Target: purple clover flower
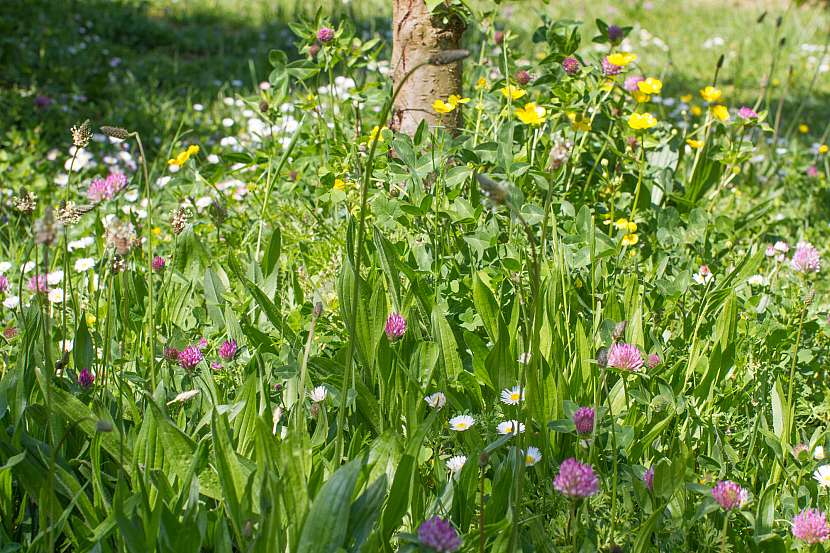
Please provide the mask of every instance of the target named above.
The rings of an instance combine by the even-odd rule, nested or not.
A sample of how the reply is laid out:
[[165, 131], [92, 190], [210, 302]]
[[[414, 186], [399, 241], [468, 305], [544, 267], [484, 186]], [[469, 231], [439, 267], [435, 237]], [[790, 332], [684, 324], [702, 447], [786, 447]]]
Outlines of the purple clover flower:
[[178, 361], [181, 367], [187, 370], [191, 370], [195, 367], [202, 361], [203, 357], [202, 351], [197, 346], [191, 345], [184, 348], [178, 355]]
[[87, 368], [83, 368], [78, 375], [77, 379], [80, 386], [85, 389], [90, 387], [93, 385], [95, 378], [93, 374]]
[[417, 531], [418, 539], [421, 545], [430, 548], [434, 551], [440, 553], [448, 553], [453, 552], [459, 549], [461, 545], [461, 540], [455, 529], [449, 521], [438, 516], [435, 516], [423, 522], [422, 522]]
[[613, 44], [618, 44], [623, 39], [624, 35], [622, 28], [617, 25], [613, 24], [608, 26], [607, 31], [607, 36], [609, 41]]
[[235, 356], [237, 352], [237, 342], [232, 339], [230, 340], [225, 340], [221, 345], [218, 350], [218, 354], [223, 360], [228, 361], [232, 360]]
[[6, 292], [9, 288], [10, 284], [8, 278], [4, 275], [0, 275], [0, 293], [2, 293]]
[[573, 414], [572, 419], [575, 425], [578, 434], [588, 434], [593, 433], [595, 417], [595, 412], [593, 408], [589, 407], [579, 407]]
[[406, 332], [407, 326], [406, 319], [399, 313], [393, 312], [388, 315], [384, 330], [387, 337], [390, 341], [396, 341], [402, 338]]
[[334, 29], [327, 27], [321, 27], [317, 32], [317, 40], [323, 43], [327, 43], [333, 40], [335, 35]]
[[178, 361], [179, 356], [180, 352], [177, 348], [173, 347], [165, 347], [163, 351], [163, 356], [167, 361], [174, 362]]
[[166, 265], [166, 262], [164, 258], [160, 256], [155, 256], [152, 261], [152, 270], [158, 272], [164, 269]]
[[48, 293], [48, 283], [46, 274], [40, 274], [31, 277], [28, 283], [28, 287], [30, 291], [38, 293]]
[[817, 165], [811, 165], [806, 169], [805, 173], [808, 177], [812, 178], [816, 178], [818, 175], [818, 170], [816, 166]]
[[608, 349], [608, 358], [607, 362], [608, 366], [617, 369], [635, 372], [640, 370], [643, 365], [643, 359], [639, 350], [635, 345], [624, 343], [615, 343]]
[[747, 106], [744, 106], [739, 109], [737, 113], [739, 117], [745, 120], [757, 120], [759, 116], [753, 109]]
[[566, 57], [562, 62], [562, 67], [566, 74], [573, 76], [579, 72], [581, 68], [581, 64], [576, 58], [572, 57]]
[[599, 489], [599, 480], [590, 464], [584, 464], [573, 458], [569, 458], [562, 462], [558, 473], [553, 482], [554, 488], [559, 492], [569, 497], [579, 499], [591, 496], [597, 493]]
[[622, 73], [623, 67], [614, 64], [609, 61], [606, 56], [601, 62], [603, 74], [607, 76], [613, 76]]
[[652, 353], [647, 357], [646, 364], [649, 369], [652, 369], [658, 366], [661, 362], [660, 356], [655, 353]]
[[810, 545], [820, 543], [826, 541], [830, 538], [830, 528], [828, 525], [825, 514], [819, 510], [807, 508], [793, 518], [792, 523], [792, 532], [794, 537]]
[[743, 489], [740, 485], [727, 479], [726, 481], [720, 481], [712, 488], [711, 493], [715, 501], [725, 510], [733, 510], [741, 507], [749, 502], [749, 496], [747, 490]]
[[640, 75], [633, 75], [626, 78], [623, 86], [625, 90], [631, 93], [635, 93], [639, 91], [638, 84], [646, 79]]
[[798, 243], [790, 263], [791, 267], [795, 270], [802, 273], [818, 272], [821, 267], [820, 253], [811, 243], [804, 241]]
[[126, 186], [127, 180], [126, 176], [121, 173], [111, 173], [105, 178], [95, 178], [89, 185], [87, 191], [87, 197], [92, 201], [98, 202], [111, 199]]

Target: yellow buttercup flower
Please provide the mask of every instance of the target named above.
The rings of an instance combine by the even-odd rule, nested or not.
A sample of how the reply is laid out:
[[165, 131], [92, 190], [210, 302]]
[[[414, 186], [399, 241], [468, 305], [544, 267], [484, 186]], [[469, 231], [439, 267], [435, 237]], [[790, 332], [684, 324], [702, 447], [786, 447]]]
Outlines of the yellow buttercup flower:
[[658, 79], [650, 77], [646, 79], [637, 83], [638, 88], [641, 93], [648, 94], [660, 94], [662, 90], [663, 83]]
[[97, 319], [95, 315], [91, 313], [86, 313], [85, 317], [86, 323], [88, 327], [93, 326]]
[[713, 117], [720, 121], [726, 121], [730, 119], [729, 111], [725, 106], [721, 105], [715, 105], [710, 108], [711, 114], [712, 112]]
[[798, 126], [798, 129], [801, 134], [807, 134], [809, 131], [809, 126], [803, 123]]
[[657, 123], [656, 117], [647, 112], [645, 113], [632, 113], [628, 120], [629, 127], [636, 130], [645, 130], [654, 127]]
[[476, 89], [480, 90], [485, 88], [489, 85], [487, 81], [484, 77], [480, 77], [477, 82], [475, 86]]
[[155, 236], [160, 236], [161, 234], [161, 228], [157, 226], [154, 226], [151, 230], [152, 234]]
[[504, 97], [511, 100], [516, 100], [522, 97], [526, 94], [526, 91], [516, 86], [512, 85], [507, 85], [501, 89], [501, 92]]
[[[636, 233], [638, 227], [636, 223], [625, 218], [619, 218], [614, 222], [614, 226], [619, 230], [624, 230], [627, 234], [631, 234]], [[610, 220], [606, 220], [606, 224], [610, 224]]]
[[440, 99], [436, 99], [432, 106], [434, 111], [440, 114], [446, 114], [451, 112], [455, 109], [455, 105], [447, 103]]
[[627, 228], [628, 224], [628, 220], [624, 218], [618, 218], [614, 223], [614, 225], [617, 229], [622, 230]]
[[690, 110], [693, 116], [700, 116], [702, 113], [702, 109], [700, 106], [694, 105], [695, 106], [691, 106]]
[[607, 58], [607, 61], [612, 64], [620, 67], [624, 67], [629, 64], [637, 60], [637, 55], [629, 52], [621, 52], [619, 53], [610, 54]]
[[704, 146], [704, 142], [702, 141], [689, 138], [685, 141], [691, 148], [695, 149], [699, 149], [703, 147]]
[[187, 149], [186, 151], [188, 155], [188, 156], [192, 156], [198, 154], [201, 148], [197, 145], [190, 145]]
[[591, 130], [591, 119], [582, 114], [578, 114], [574, 112], [568, 112], [567, 116], [571, 123], [572, 130], [578, 131], [587, 132]]
[[343, 179], [337, 178], [334, 182], [332, 187], [334, 190], [343, 191], [346, 189], [346, 183]]
[[691, 102], [693, 98], [692, 94], [681, 95], [680, 98], [681, 102], [685, 103], [687, 104]]
[[448, 99], [448, 103], [454, 107], [456, 107], [460, 104], [465, 104], [469, 102], [471, 98], [463, 97], [457, 95], [450, 95]]
[[623, 236], [622, 243], [623, 246], [629, 246], [636, 245], [639, 241], [637, 233], [631, 233], [632, 234], [627, 234]]
[[641, 103], [645, 103], [649, 102], [650, 98], [649, 94], [644, 93], [640, 91], [636, 91], [632, 93], [634, 98], [636, 102]]
[[700, 94], [704, 101], [711, 103], [718, 101], [721, 98], [722, 94], [721, 90], [713, 86], [706, 86], [705, 88], [700, 90]]
[[827, 154], [830, 149], [827, 144], [821, 144], [818, 149], [818, 153], [821, 155]]
[[191, 156], [197, 154], [199, 151], [199, 146], [195, 145], [191, 145], [185, 150], [179, 153], [176, 157], [169, 159], [167, 163], [170, 165], [182, 166], [189, 160]]
[[539, 125], [544, 122], [546, 115], [546, 109], [531, 102], [526, 104], [524, 107], [516, 110], [516, 115], [524, 124], [533, 125]]

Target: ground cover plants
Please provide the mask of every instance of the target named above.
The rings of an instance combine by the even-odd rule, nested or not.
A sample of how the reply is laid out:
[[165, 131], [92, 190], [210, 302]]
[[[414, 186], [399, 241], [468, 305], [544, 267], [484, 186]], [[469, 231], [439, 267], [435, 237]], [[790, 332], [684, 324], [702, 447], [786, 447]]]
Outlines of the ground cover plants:
[[[830, 302], [826, 280], [828, 213], [827, 16], [821, 5], [700, 7], [704, 14], [733, 9], [743, 17], [742, 48], [728, 49], [714, 39], [695, 56], [700, 70], [681, 73], [666, 42], [643, 28], [651, 12], [672, 6], [640, 2], [581, 21], [562, 15], [563, 5], [426, 1], [434, 24], [467, 27], [459, 45], [431, 52], [414, 66], [391, 65], [394, 14], [353, 2], [318, 10], [281, 7], [286, 26], [223, 37], [219, 67], [177, 53], [211, 18], [182, 23], [176, 2], [59, 5], [51, 15], [4, 7], [21, 20], [65, 17], [82, 27], [83, 49], [100, 64], [47, 63], [66, 36], [33, 33], [29, 24], [13, 27], [0, 52], [4, 61], [19, 57], [0, 95], [5, 106], [0, 188], [0, 551], [197, 552], [825, 551], [830, 532], [830, 462], [825, 459], [830, 396], [826, 393]], [[421, 66], [439, 74], [461, 68], [458, 93], [430, 96], [411, 132], [402, 132], [401, 91]], [[809, 22], [817, 42], [794, 47], [793, 25]], [[132, 36], [111, 30], [124, 16], [136, 22]]]

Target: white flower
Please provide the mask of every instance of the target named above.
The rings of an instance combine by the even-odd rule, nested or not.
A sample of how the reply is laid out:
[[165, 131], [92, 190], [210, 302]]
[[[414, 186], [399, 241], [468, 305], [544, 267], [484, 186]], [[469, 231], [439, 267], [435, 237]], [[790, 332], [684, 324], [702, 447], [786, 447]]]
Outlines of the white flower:
[[212, 204], [213, 200], [210, 196], [203, 196], [195, 200], [195, 206], [199, 212]]
[[234, 124], [234, 120], [231, 118], [223, 118], [222, 123], [223, 126], [227, 128], [232, 127]]
[[184, 391], [178, 394], [174, 399], [167, 403], [167, 405], [171, 405], [174, 403], [182, 403], [194, 397], [201, 392], [197, 389]]
[[542, 455], [540, 451], [537, 447], [529, 446], [527, 451], [525, 455], [525, 465], [529, 467], [534, 465], [538, 463], [541, 459]]
[[200, 112], [204, 110], [204, 106], [202, 104], [198, 103], [194, 103], [193, 106], [192, 105], [194, 111]]
[[63, 340], [62, 343], [62, 347], [63, 351], [68, 353], [72, 351], [74, 346], [74, 341], [72, 340]]
[[12, 267], [12, 264], [9, 262], [0, 262], [0, 274], [4, 274], [8, 272]]
[[208, 163], [212, 164], [216, 164], [220, 163], [220, 159], [218, 155], [214, 154], [207, 155], [207, 159]]
[[15, 295], [7, 296], [3, 301], [3, 306], [7, 309], [14, 309], [18, 307], [19, 303], [19, 297]]
[[766, 286], [768, 283], [766, 277], [760, 274], [757, 274], [749, 277], [748, 282], [751, 286]]
[[814, 450], [813, 456], [815, 460], [823, 460], [825, 457], [825, 452], [823, 446], [819, 445], [817, 445]]
[[525, 430], [525, 425], [522, 423], [515, 420], [509, 420], [501, 422], [497, 426], [497, 432], [501, 435], [505, 435], [517, 433], [514, 428], [518, 427], [518, 433], [523, 433]]
[[168, 165], [168, 171], [175, 174], [176, 173], [180, 170], [180, 166], [177, 164], [173, 163]]
[[27, 261], [23, 266], [22, 269], [24, 273], [28, 273], [32, 271], [35, 267], [35, 262], [31, 261]]
[[47, 283], [51, 285], [55, 285], [63, 281], [64, 272], [59, 269], [59, 270], [52, 272], [46, 274]]
[[138, 192], [135, 190], [130, 190], [124, 194], [124, 198], [129, 202], [135, 202], [138, 198]]
[[62, 303], [65, 298], [64, 290], [59, 287], [48, 290], [48, 299], [50, 303]]
[[156, 179], [156, 184], [159, 188], [163, 188], [169, 183], [172, 178], [169, 176], [163, 176]]
[[451, 430], [456, 431], [465, 431], [475, 424], [475, 420], [472, 416], [466, 415], [460, 415], [452, 418], [448, 421], [450, 426]]
[[785, 242], [781, 241], [777, 241], [774, 245], [773, 248], [777, 251], [781, 253], [787, 253], [789, 250], [789, 245]]
[[830, 487], [830, 465], [821, 465], [815, 470], [814, 475], [814, 479], [818, 482], [820, 486], [825, 487]]
[[440, 392], [436, 392], [432, 394], [424, 398], [424, 399], [431, 408], [436, 409], [440, 409], [444, 407], [446, 403], [446, 397], [444, 393]]
[[84, 272], [89, 270], [93, 268], [95, 264], [95, 259], [88, 257], [79, 259], [75, 262], [74, 267], [75, 271], [80, 272]]
[[68, 247], [69, 251], [74, 251], [88, 247], [94, 243], [94, 238], [88, 236], [83, 238], [69, 242]]
[[466, 462], [467, 458], [468, 457], [461, 455], [457, 456], [453, 456], [446, 461], [446, 465], [449, 471], [454, 474], [460, 472]]
[[702, 285], [708, 284], [710, 282], [714, 279], [714, 277], [711, 272], [707, 265], [701, 265], [698, 272], [694, 276], [693, 274], [693, 279], [697, 284]]
[[501, 402], [507, 405], [518, 405], [524, 398], [524, 392], [519, 386], [515, 386], [512, 388], [502, 390], [501, 395]]
[[310, 399], [315, 403], [320, 403], [325, 401], [327, 396], [327, 389], [323, 386], [317, 386], [309, 393]]
[[231, 97], [227, 97], [223, 98], [223, 103], [227, 106], [232, 106], [234, 103], [234, 99]]

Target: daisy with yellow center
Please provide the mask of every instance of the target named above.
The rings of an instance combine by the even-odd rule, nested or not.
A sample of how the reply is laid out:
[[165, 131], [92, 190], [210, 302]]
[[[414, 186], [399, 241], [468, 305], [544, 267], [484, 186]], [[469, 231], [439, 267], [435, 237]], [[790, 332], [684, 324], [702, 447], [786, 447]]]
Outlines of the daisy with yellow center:
[[546, 117], [546, 109], [531, 102], [525, 105], [524, 108], [516, 109], [516, 115], [524, 124], [537, 126], [542, 124]]
[[484, 77], [480, 77], [476, 83], [475, 87], [477, 90], [481, 90], [487, 87], [488, 86], [488, 82], [487, 81]]
[[468, 415], [460, 415], [452, 418], [448, 421], [451, 430], [460, 432], [465, 431], [472, 427], [475, 423], [474, 418]]
[[722, 91], [715, 87], [710, 85], [700, 90], [700, 94], [704, 101], [711, 103], [717, 102], [722, 96]]
[[500, 400], [503, 404], [510, 405], [518, 405], [524, 398], [524, 393], [519, 386], [513, 386], [515, 387], [503, 389], [500, 395]]
[[516, 86], [512, 85], [508, 85], [502, 88], [501, 87], [501, 92], [504, 97], [510, 99], [511, 101], [519, 99], [526, 95], [526, 91]]
[[658, 79], [650, 77], [646, 79], [637, 83], [637, 86], [640, 92], [648, 95], [655, 94], [660, 94], [662, 90], [663, 83]]
[[814, 479], [818, 482], [820, 486], [825, 487], [830, 487], [830, 465], [821, 465], [815, 470], [814, 475]]
[[637, 55], [629, 52], [620, 52], [618, 53], [614, 53], [607, 56], [607, 61], [612, 64], [620, 67], [624, 67], [633, 62], [637, 60]]
[[725, 106], [721, 105], [715, 105], [710, 108], [713, 117], [719, 121], [724, 122], [730, 119], [729, 111]]
[[629, 127], [635, 130], [643, 130], [653, 128], [657, 123], [656, 117], [647, 112], [645, 113], [632, 113], [628, 120]]
[[685, 142], [693, 149], [699, 149], [703, 147], [704, 146], [704, 142], [702, 141], [689, 138]]
[[529, 446], [527, 451], [525, 455], [525, 466], [530, 467], [536, 464], [542, 459], [542, 455], [540, 451], [537, 447]]

